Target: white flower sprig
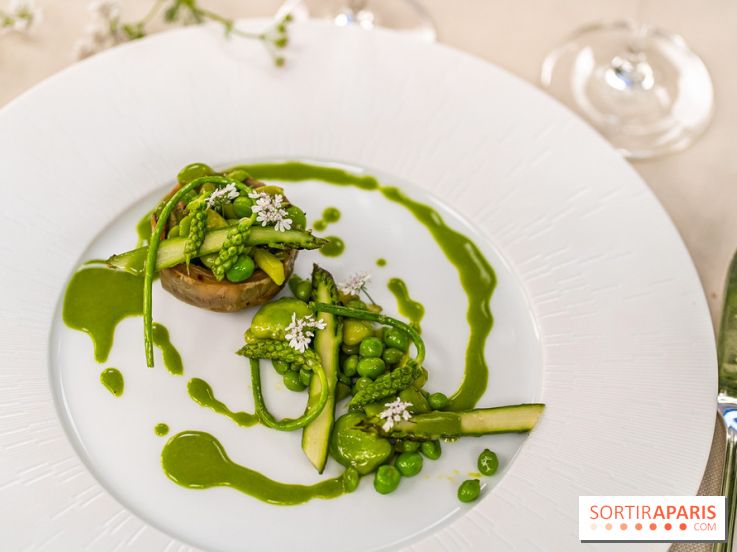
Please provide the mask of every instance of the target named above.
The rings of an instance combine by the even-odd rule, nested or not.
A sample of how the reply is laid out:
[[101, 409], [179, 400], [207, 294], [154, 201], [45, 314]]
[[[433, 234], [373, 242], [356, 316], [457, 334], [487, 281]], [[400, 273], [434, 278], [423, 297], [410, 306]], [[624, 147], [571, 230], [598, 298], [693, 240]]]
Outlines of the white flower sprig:
[[[120, 11], [121, 5], [120, 0], [93, 0], [88, 6], [93, 15], [92, 20], [85, 30], [85, 35], [76, 43], [75, 52], [78, 59], [85, 58], [122, 42], [138, 39], [147, 35], [148, 26], [157, 16], [161, 15], [164, 23], [186, 25], [212, 22], [222, 26], [227, 36], [235, 36], [261, 41], [277, 66], [285, 64], [285, 58], [281, 52], [288, 44], [288, 25], [292, 20], [291, 13], [285, 13], [263, 32], [250, 32], [238, 28], [235, 21], [201, 6], [199, 0], [150, 0], [151, 7], [146, 15], [138, 20], [126, 22], [121, 19]], [[0, 29], [3, 29], [3, 15], [0, 10]]]
[[75, 43], [75, 57], [80, 60], [133, 38], [126, 33], [120, 23], [121, 0], [94, 0], [88, 4], [88, 9], [92, 15], [91, 21], [85, 28], [85, 34]]
[[369, 282], [371, 278], [371, 274], [367, 272], [360, 272], [353, 274], [346, 282], [338, 283], [338, 289], [345, 294], [350, 295], [359, 295], [361, 291], [365, 291], [366, 286]]
[[284, 197], [280, 194], [271, 195], [264, 192], [250, 192], [249, 197], [255, 200], [255, 204], [252, 208], [252, 212], [257, 214], [256, 221], [261, 223], [262, 227], [273, 223], [276, 230], [282, 232], [290, 229], [293, 221], [288, 216], [287, 210], [284, 207]]
[[326, 323], [321, 319], [314, 320], [313, 315], [307, 315], [297, 320], [296, 313], [293, 313], [291, 322], [286, 329], [285, 337], [289, 342], [289, 346], [301, 353], [305, 352], [310, 344], [314, 334], [313, 329], [325, 329]]
[[227, 201], [231, 201], [239, 197], [239, 192], [234, 183], [230, 183], [222, 188], [217, 189], [210, 194], [207, 199], [206, 202], [207, 207], [211, 209], [224, 203]]
[[409, 420], [412, 416], [408, 409], [413, 404], [408, 402], [403, 402], [399, 397], [394, 401], [389, 403], [385, 403], [385, 409], [379, 414], [379, 418], [385, 420], [385, 421], [381, 428], [386, 432], [391, 430], [396, 422], [405, 421]]
[[7, 11], [0, 10], [0, 32], [8, 32], [13, 31], [21, 33], [29, 31], [32, 26], [41, 22], [43, 14], [41, 8], [37, 6], [35, 0], [12, 0]]

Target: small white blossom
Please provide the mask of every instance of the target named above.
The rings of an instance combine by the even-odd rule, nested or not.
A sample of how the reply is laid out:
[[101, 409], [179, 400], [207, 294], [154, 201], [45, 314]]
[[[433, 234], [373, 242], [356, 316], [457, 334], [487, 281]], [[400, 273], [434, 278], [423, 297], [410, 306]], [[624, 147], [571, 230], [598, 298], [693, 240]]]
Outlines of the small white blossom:
[[4, 27], [8, 30], [12, 30], [18, 32], [25, 32], [29, 30], [32, 25], [40, 23], [42, 19], [42, 12], [41, 8], [37, 6], [35, 0], [14, 0], [10, 3], [8, 16], [5, 22], [0, 17], [0, 28]]
[[391, 430], [396, 422], [405, 421], [409, 420], [412, 416], [408, 409], [413, 404], [408, 402], [403, 402], [399, 397], [394, 401], [389, 403], [385, 403], [385, 409], [379, 414], [379, 418], [385, 420], [385, 421], [381, 428], [386, 432]]
[[88, 10], [101, 19], [108, 20], [116, 19], [120, 16], [121, 6], [120, 0], [94, 0], [88, 4]]
[[365, 287], [371, 279], [371, 274], [366, 272], [359, 272], [350, 277], [348, 281], [338, 284], [339, 290], [345, 294], [350, 295], [358, 295]]
[[75, 44], [74, 52], [77, 59], [83, 59], [125, 41], [127, 36], [119, 29], [120, 0], [96, 0], [88, 4], [88, 9], [92, 14], [92, 20], [85, 28], [85, 33]]
[[315, 320], [311, 314], [298, 319], [296, 317], [296, 313], [293, 313], [291, 322], [286, 329], [285, 337], [289, 342], [289, 346], [301, 353], [305, 352], [310, 344], [314, 334], [313, 329], [325, 329], [326, 323], [321, 319]]
[[253, 213], [257, 214], [256, 221], [261, 223], [262, 227], [273, 223], [276, 230], [282, 232], [291, 229], [293, 221], [287, 217], [288, 213], [284, 207], [284, 197], [280, 194], [271, 195], [264, 192], [250, 192], [249, 197], [255, 200], [255, 204], [252, 208]]
[[222, 188], [217, 189], [208, 196], [206, 203], [208, 208], [213, 208], [227, 200], [231, 201], [235, 199], [240, 195], [234, 183], [230, 183]]

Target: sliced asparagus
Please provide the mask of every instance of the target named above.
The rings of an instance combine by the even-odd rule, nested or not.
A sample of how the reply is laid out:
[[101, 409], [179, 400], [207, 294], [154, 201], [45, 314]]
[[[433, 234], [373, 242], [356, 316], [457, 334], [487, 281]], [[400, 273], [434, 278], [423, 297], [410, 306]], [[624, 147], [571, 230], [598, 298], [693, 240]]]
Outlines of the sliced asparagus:
[[[271, 227], [256, 227], [251, 229], [246, 243], [250, 246], [276, 244], [295, 249], [317, 249], [326, 244], [327, 240], [316, 237], [308, 232], [297, 230], [291, 230], [280, 232]], [[175, 266], [185, 261], [186, 238], [171, 238], [161, 242], [157, 256], [156, 271]], [[125, 271], [138, 276], [143, 276], [145, 263], [148, 247], [143, 247], [110, 257], [106, 262], [109, 267]], [[225, 240], [230, 228], [221, 228], [207, 233], [199, 251], [200, 256], [218, 252]]]
[[392, 430], [392, 436], [407, 436], [418, 439], [436, 439], [440, 437], [473, 436], [497, 433], [524, 432], [529, 431], [535, 426], [544, 408], [544, 404], [522, 404], [516, 405], [454, 412], [450, 411], [438, 411], [417, 415], [409, 420], [397, 423]]

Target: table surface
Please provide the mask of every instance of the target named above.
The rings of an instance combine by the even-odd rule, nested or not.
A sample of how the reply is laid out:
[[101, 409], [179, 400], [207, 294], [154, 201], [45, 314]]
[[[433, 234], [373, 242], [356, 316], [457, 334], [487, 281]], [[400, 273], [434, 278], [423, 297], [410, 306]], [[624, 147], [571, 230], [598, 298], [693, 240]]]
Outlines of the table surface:
[[[737, 217], [731, 213], [732, 205], [737, 205], [737, 186], [730, 185], [733, 178], [737, 184], [737, 158], [731, 150], [734, 129], [737, 125], [737, 80], [733, 76], [732, 52], [737, 51], [737, 35], [732, 32], [737, 22], [737, 3], [729, 0], [698, 1], [690, 0], [457, 0], [421, 0], [437, 24], [440, 41], [492, 62], [537, 85], [540, 65], [547, 52], [576, 28], [587, 23], [639, 17], [646, 22], [682, 35], [707, 64], [714, 82], [716, 107], [714, 119], [709, 129], [690, 149], [677, 154], [634, 164], [674, 221], [693, 259], [705, 290], [715, 327], [720, 314], [724, 279], [732, 254], [737, 247]], [[74, 62], [73, 48], [89, 19], [88, 0], [36, 0], [44, 12], [43, 22], [29, 35], [8, 34], [0, 37], [0, 107], [43, 79]], [[282, 2], [278, 0], [202, 0], [203, 4], [222, 14], [234, 17], [271, 16]], [[700, 494], [719, 494], [724, 432], [716, 425], [714, 445]], [[124, 15], [131, 18], [142, 15], [154, 0], [124, 0]], [[673, 548], [680, 551], [709, 549], [704, 545], [680, 545]]]

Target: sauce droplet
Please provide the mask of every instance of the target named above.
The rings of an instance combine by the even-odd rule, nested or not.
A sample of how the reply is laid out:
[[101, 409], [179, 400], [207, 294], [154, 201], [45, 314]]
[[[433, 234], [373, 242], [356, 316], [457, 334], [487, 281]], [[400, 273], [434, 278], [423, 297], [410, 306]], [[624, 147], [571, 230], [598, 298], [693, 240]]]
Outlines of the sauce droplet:
[[181, 356], [170, 340], [169, 332], [166, 327], [159, 323], [153, 323], [153, 342], [162, 352], [164, 362], [165, 366], [170, 373], [174, 375], [179, 375], [183, 374], [183, 364]]
[[240, 426], [247, 427], [257, 424], [259, 420], [256, 415], [245, 412], [234, 412], [215, 397], [211, 386], [205, 381], [199, 378], [192, 378], [187, 385], [188, 392], [191, 398], [201, 406], [212, 409], [215, 412], [226, 416]]
[[383, 267], [387, 265], [387, 263], [386, 259], [382, 258], [380, 258], [376, 260], [376, 265], [380, 267]]
[[187, 430], [179, 433], [170, 438], [164, 447], [161, 456], [162, 466], [167, 476], [177, 484], [192, 489], [203, 489], [222, 486], [227, 486], [271, 504], [282, 505], [295, 505], [317, 498], [325, 499], [338, 497], [345, 492], [343, 477], [327, 479], [312, 485], [299, 485], [282, 483], [271, 479], [256, 471], [237, 464], [230, 459], [222, 445], [214, 436], [204, 432]]
[[330, 257], [336, 257], [340, 255], [344, 252], [345, 245], [342, 239], [336, 236], [329, 236], [325, 238], [330, 241], [319, 250], [324, 255]]
[[158, 423], [154, 428], [154, 433], [158, 436], [165, 436], [169, 431], [169, 427], [167, 424], [163, 423]]
[[110, 393], [116, 397], [120, 397], [124, 391], [124, 379], [122, 374], [118, 369], [110, 367], [102, 371], [100, 375], [100, 380], [103, 385]]
[[66, 290], [62, 316], [65, 323], [70, 328], [86, 332], [93, 340], [95, 360], [101, 363], [106, 361], [112, 348], [115, 329], [118, 323], [127, 316], [137, 316], [142, 314], [143, 296], [143, 279], [125, 272], [95, 267], [80, 270], [74, 274]]
[[396, 298], [399, 312], [409, 319], [411, 325], [419, 331], [421, 330], [420, 323], [425, 313], [424, 307], [420, 302], [413, 300], [410, 296], [405, 282], [398, 278], [391, 278], [387, 285], [388, 288]]

